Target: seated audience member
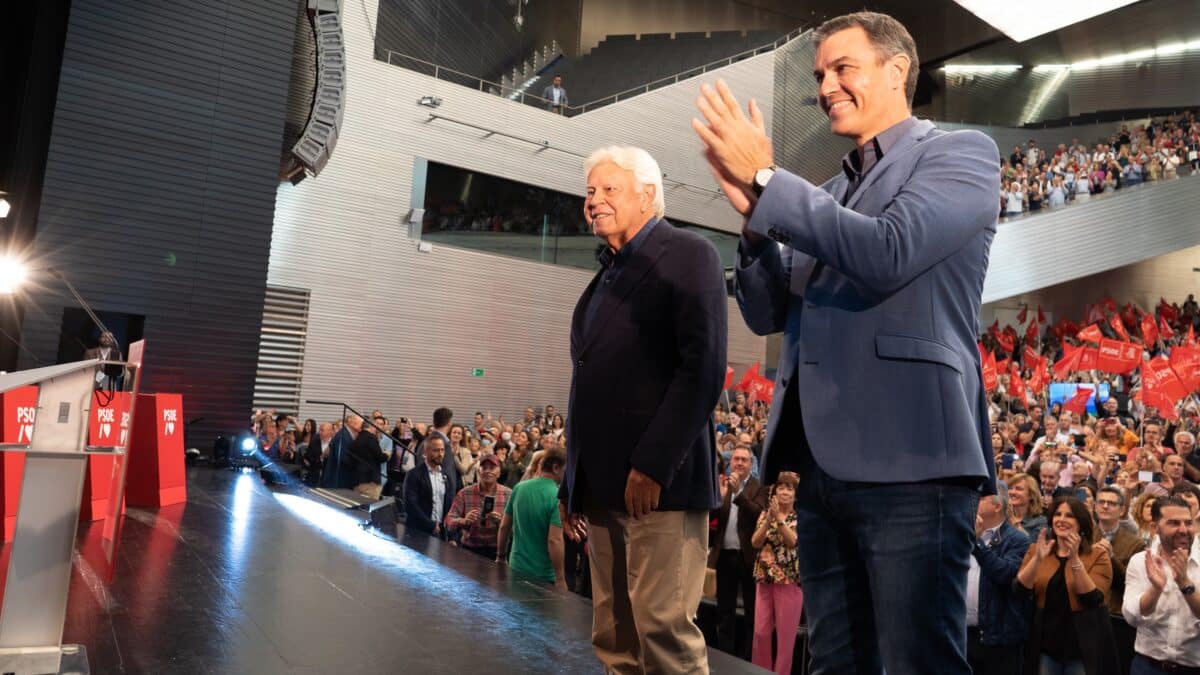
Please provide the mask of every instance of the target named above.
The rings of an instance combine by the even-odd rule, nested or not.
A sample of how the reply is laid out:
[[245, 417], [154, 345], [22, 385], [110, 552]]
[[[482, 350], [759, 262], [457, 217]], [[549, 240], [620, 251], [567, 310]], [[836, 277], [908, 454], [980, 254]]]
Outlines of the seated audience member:
[[390, 455], [382, 450], [379, 441], [380, 427], [371, 425], [361, 429], [350, 446], [349, 454], [352, 460], [352, 466], [351, 470], [354, 476], [354, 491], [377, 498], [381, 495], [381, 468], [387, 461]]
[[419, 465], [406, 474], [404, 482], [404, 497], [406, 516], [406, 529], [410, 528], [440, 537], [445, 537], [442, 524], [452, 499], [449, 478], [442, 469], [446, 448], [445, 439], [440, 435], [430, 435], [424, 443], [424, 455]]
[[967, 579], [967, 659], [975, 675], [1009, 675], [1020, 672], [1022, 648], [1027, 636], [1026, 604], [1013, 593], [1013, 582], [1030, 545], [1028, 536], [1009, 522], [1009, 489], [1005, 483], [999, 481], [995, 495], [981, 497], [977, 508], [976, 538]]
[[1038, 481], [1032, 476], [1023, 473], [1014, 475], [1009, 482], [1008, 496], [1009, 500], [1009, 512], [1010, 522], [1024, 532], [1031, 542], [1036, 540], [1040, 531], [1046, 527], [1047, 521], [1043, 513], [1043, 506]]
[[1115, 673], [1117, 660], [1106, 604], [1106, 595], [1111, 588], [1112, 570], [1110, 558], [1103, 550], [1093, 544], [1093, 519], [1081, 501], [1073, 497], [1060, 497], [1052, 504], [1050, 526], [1042, 531], [1025, 556], [1014, 587], [1034, 603], [1032, 622], [1025, 647], [1023, 672], [1062, 675], [1082, 672], [1088, 675]]
[[[754, 626], [756, 588], [754, 575], [757, 552], [751, 541], [766, 502], [766, 491], [750, 472], [753, 454], [746, 444], [738, 444], [732, 452], [729, 464], [730, 473], [719, 477], [720, 507], [712, 512], [716, 520], [716, 528], [712, 533], [708, 567], [716, 570], [717, 630], [718, 649], [745, 657], [749, 652], [750, 643], [737, 630], [737, 607], [740, 594], [747, 625]], [[739, 643], [744, 646], [739, 655]]]
[[1122, 526], [1125, 498], [1122, 490], [1111, 485], [1100, 489], [1096, 498], [1096, 516], [1097, 526], [1096, 547], [1108, 554], [1113, 571], [1112, 587], [1107, 602], [1118, 659], [1118, 672], [1127, 675], [1133, 657], [1134, 631], [1122, 616], [1122, 605], [1127, 567], [1133, 555], [1144, 549], [1145, 545], [1135, 530]]
[[[754, 568], [754, 577], [757, 584], [756, 595], [752, 663], [780, 675], [786, 675], [792, 672], [793, 651], [803, 607], [803, 594], [800, 586], [797, 529], [798, 519], [794, 508], [796, 488], [800, 480], [795, 473], [786, 471], [780, 473], [770, 492], [767, 509], [759, 515], [750, 543], [759, 549]], [[772, 659], [772, 635], [775, 640], [775, 653]]]
[[1191, 674], [1200, 673], [1200, 594], [1196, 594], [1196, 580], [1200, 578], [1200, 555], [1194, 545], [1194, 520], [1186, 503], [1174, 496], [1157, 500], [1152, 511], [1159, 539], [1155, 546], [1133, 556], [1128, 567], [1122, 612], [1127, 622], [1136, 629], [1135, 654], [1131, 672], [1139, 675], [1168, 673]]
[[[543, 455], [540, 473], [535, 478], [518, 483], [513, 489], [506, 506], [499, 530], [497, 564], [506, 560], [512, 569], [554, 585], [559, 589], [566, 590], [562, 525], [558, 504], [558, 489], [565, 467], [565, 454], [560, 450], [549, 450]], [[511, 536], [512, 552], [506, 556], [504, 552]]]
[[499, 485], [500, 463], [494, 454], [486, 454], [478, 458], [478, 482], [465, 487], [456, 495], [444, 522], [450, 532], [461, 534], [460, 547], [492, 560], [496, 558], [499, 527], [511, 490], [505, 486]]

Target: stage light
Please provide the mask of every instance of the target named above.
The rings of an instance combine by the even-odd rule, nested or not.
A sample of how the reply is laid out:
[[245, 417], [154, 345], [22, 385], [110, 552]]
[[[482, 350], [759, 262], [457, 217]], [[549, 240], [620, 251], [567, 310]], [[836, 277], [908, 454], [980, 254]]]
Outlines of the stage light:
[[0, 294], [12, 294], [16, 292], [25, 281], [27, 273], [27, 269], [24, 263], [14, 256], [9, 255], [0, 256]]
[[943, 67], [944, 71], [949, 74], [982, 74], [1005, 73], [1015, 72], [1021, 69], [1022, 65], [1012, 64], [984, 65], [971, 65], [948, 65]]
[[239, 445], [241, 451], [243, 455], [248, 456], [253, 455], [258, 446], [257, 441], [252, 437], [247, 436], [242, 438]]
[[0, 219], [6, 218], [9, 214], [11, 206], [7, 199], [7, 193], [0, 191]]

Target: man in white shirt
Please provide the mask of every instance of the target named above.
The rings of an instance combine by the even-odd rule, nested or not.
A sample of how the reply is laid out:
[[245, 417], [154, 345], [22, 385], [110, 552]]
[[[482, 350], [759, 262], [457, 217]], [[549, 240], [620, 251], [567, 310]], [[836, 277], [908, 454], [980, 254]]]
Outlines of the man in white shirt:
[[542, 97], [547, 101], [547, 110], [560, 114], [563, 114], [563, 109], [568, 103], [568, 98], [566, 90], [562, 85], [562, 79], [561, 75], [556, 75], [553, 79], [552, 85], [548, 86], [544, 89]]
[[1196, 593], [1195, 579], [1200, 579], [1200, 557], [1193, 547], [1194, 525], [1188, 504], [1176, 496], [1155, 500], [1152, 512], [1158, 534], [1158, 544], [1133, 556], [1127, 569], [1125, 594], [1122, 609], [1126, 621], [1137, 630], [1135, 645], [1136, 654], [1130, 672], [1134, 675], [1166, 673], [1193, 675], [1200, 673], [1200, 594]]

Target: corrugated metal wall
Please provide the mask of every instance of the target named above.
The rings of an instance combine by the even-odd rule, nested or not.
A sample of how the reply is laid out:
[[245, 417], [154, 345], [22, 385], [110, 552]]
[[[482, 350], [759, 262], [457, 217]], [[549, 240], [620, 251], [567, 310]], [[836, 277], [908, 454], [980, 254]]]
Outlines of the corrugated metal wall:
[[[592, 273], [435, 244], [431, 253], [419, 253], [406, 220], [413, 203], [414, 167], [420, 157], [574, 194], [583, 193], [582, 159], [555, 148], [581, 154], [608, 143], [638, 143], [657, 157], [670, 178], [695, 187], [666, 187], [667, 215], [730, 231], [740, 230], [740, 219], [710, 191], [716, 185], [699, 159], [699, 144], [688, 124], [699, 81], [689, 81], [573, 118], [563, 118], [374, 60], [367, 16], [375, 16], [375, 2], [366, 0], [364, 9], [345, 13], [349, 98], [338, 146], [321, 177], [279, 187], [269, 275], [271, 284], [312, 289], [301, 398], [339, 400], [363, 410], [382, 408], [391, 418], [403, 414], [427, 421], [435, 407], [448, 404], [465, 420], [478, 408], [512, 416], [528, 404], [565, 406], [570, 374], [568, 333], [571, 311]], [[741, 95], [771, 101], [771, 54], [735, 65], [723, 72]], [[744, 328], [731, 301], [729, 362], [742, 365], [763, 359], [764, 341]], [[528, 143], [440, 120], [429, 121], [430, 110], [415, 103], [424, 94], [444, 99], [436, 113], [535, 140]], [[301, 405], [301, 416], [330, 419], [341, 410]], [[484, 377], [472, 377], [474, 368], [484, 369]]]
[[1192, 51], [1135, 62], [1083, 71], [1073, 71], [1068, 79], [1070, 115], [1078, 115], [1098, 111], [1132, 109], [1194, 108], [1197, 104], [1196, 84], [1200, 79], [1200, 52]]
[[[130, 0], [75, 0], [72, 4], [35, 246], [38, 262], [59, 266], [97, 310], [145, 315], [146, 372], [141, 384], [146, 391], [183, 392], [186, 416], [206, 419], [192, 430], [191, 442], [204, 446], [215, 432], [244, 426], [250, 406], [265, 282], [296, 5], [265, 0], [230, 0], [196, 3], [147, 3]], [[63, 307], [74, 304], [59, 285], [47, 279], [45, 288], [32, 294], [22, 339], [43, 361], [54, 362]], [[36, 365], [26, 357], [21, 367]]]
[[774, 92], [776, 114], [771, 125], [777, 164], [817, 184], [825, 182], [839, 170], [842, 157], [854, 147], [853, 141], [832, 135], [828, 117], [814, 101], [817, 94], [817, 88], [813, 77], [814, 49], [810, 32], [777, 50], [774, 68]]

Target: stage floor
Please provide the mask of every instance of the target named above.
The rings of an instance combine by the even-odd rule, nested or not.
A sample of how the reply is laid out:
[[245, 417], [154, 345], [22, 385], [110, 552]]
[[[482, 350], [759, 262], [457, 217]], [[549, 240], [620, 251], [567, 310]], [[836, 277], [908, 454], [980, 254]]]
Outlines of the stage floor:
[[[64, 642], [85, 644], [92, 673], [600, 673], [590, 647], [591, 606], [588, 600], [513, 577], [508, 570], [422, 535], [399, 535], [398, 542], [356, 527], [350, 517], [304, 496], [267, 488], [255, 473], [188, 468], [188, 503], [160, 509], [128, 508], [112, 584], [86, 555], [75, 557]], [[720, 674], [767, 672], [725, 654], [710, 649], [710, 670]], [[95, 546], [101, 523], [80, 524], [80, 548]]]

